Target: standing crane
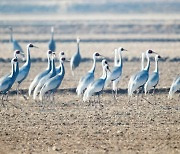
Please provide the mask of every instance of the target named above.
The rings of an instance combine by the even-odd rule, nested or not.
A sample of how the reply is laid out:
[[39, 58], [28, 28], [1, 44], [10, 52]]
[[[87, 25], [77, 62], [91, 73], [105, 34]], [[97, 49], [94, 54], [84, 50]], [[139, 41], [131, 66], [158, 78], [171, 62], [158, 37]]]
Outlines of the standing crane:
[[130, 79], [128, 86], [128, 93], [129, 99], [133, 94], [133, 92], [137, 90], [141, 87], [143, 87], [147, 80], [148, 80], [149, 74], [150, 63], [150, 59], [149, 55], [155, 53], [155, 52], [151, 50], [147, 50], [145, 54], [146, 54], [147, 62], [147, 63], [146, 67], [142, 70], [133, 75]]
[[42, 102], [44, 95], [48, 92], [50, 92], [52, 94], [56, 91], [59, 86], [60, 86], [65, 74], [65, 71], [64, 64], [63, 64], [66, 59], [64, 58], [66, 57], [62, 57], [60, 58], [61, 64], [61, 71], [55, 76], [46, 81], [46, 82], [43, 86], [40, 91], [39, 97]]
[[96, 66], [96, 62], [97, 58], [102, 57], [99, 53], [95, 52], [93, 55], [93, 64], [92, 68], [88, 71], [86, 75], [82, 77], [81, 78], [77, 87], [76, 92], [78, 96], [82, 95], [84, 91], [88, 86], [90, 83], [94, 81], [94, 74]]
[[73, 77], [74, 75], [74, 71], [79, 65], [81, 61], [80, 48], [79, 46], [80, 40], [81, 39], [77, 38], [77, 51], [75, 53], [72, 57], [70, 63], [71, 70], [72, 72]]
[[33, 98], [35, 101], [36, 97], [40, 91], [43, 86], [46, 82], [48, 80], [56, 75], [56, 70], [54, 58], [55, 58], [55, 52], [53, 52], [52, 55], [52, 62], [51, 71], [46, 75], [42, 78], [41, 79], [35, 89], [33, 94]]
[[[111, 73], [108, 73], [108, 76], [106, 80], [106, 85], [110, 82], [112, 82], [112, 92], [114, 92], [114, 97], [116, 97], [117, 93], [117, 86], [120, 80], [120, 78], [122, 74], [123, 63], [122, 60], [122, 56], [121, 52], [126, 51], [127, 51], [127, 50], [121, 47], [116, 51], [115, 49], [115, 56], [117, 51], [119, 58], [119, 62], [116, 61], [118, 60], [115, 60], [114, 65], [115, 65]], [[117, 59], [116, 56], [115, 59]]]
[[23, 80], [24, 81], [25, 80], [29, 73], [31, 66], [31, 61], [30, 52], [30, 48], [39, 48], [35, 46], [31, 43], [27, 45], [27, 55], [25, 56], [27, 56], [25, 64], [19, 69], [19, 71], [18, 75], [16, 79], [17, 85], [18, 83], [17, 88], [17, 95], [19, 91], [19, 87]]
[[0, 93], [4, 94], [2, 96], [2, 101], [5, 94], [6, 96], [8, 92], [14, 83], [16, 79], [17, 75], [17, 72], [15, 70], [15, 66], [18, 66], [15, 64], [19, 62], [18, 61], [16, 57], [12, 59], [11, 62], [12, 69], [11, 70], [11, 74], [5, 77], [2, 77], [0, 80]]
[[50, 56], [52, 55], [52, 51], [50, 50], [48, 50], [47, 53], [48, 65], [46, 69], [42, 72], [37, 75], [31, 83], [29, 87], [29, 92], [28, 90], [29, 96], [30, 96], [32, 92], [37, 85], [41, 79], [42, 78], [50, 72], [51, 68], [51, 61]]
[[108, 69], [110, 72], [109, 67], [106, 60], [104, 60], [106, 59], [102, 60], [102, 64], [103, 72], [102, 76], [98, 79], [89, 84], [89, 85], [84, 93], [83, 100], [84, 102], [89, 100], [91, 96], [95, 95], [96, 94], [98, 95], [99, 101], [100, 103], [100, 98], [99, 96], [102, 91], [103, 91], [105, 83], [107, 77], [107, 73]]
[[18, 50], [22, 53], [22, 54], [24, 60], [24, 52], [22, 48], [19, 44], [17, 40], [14, 39], [13, 34], [13, 29], [10, 25], [9, 30], [10, 28], [10, 40], [13, 46], [13, 51]]
[[56, 49], [56, 44], [54, 38], [54, 27], [51, 27], [51, 38], [48, 44], [48, 46], [49, 50], [53, 51], [54, 53]]
[[161, 57], [158, 55], [156, 55], [155, 58], [155, 69], [153, 73], [151, 74], [150, 75], [146, 83], [145, 84], [144, 88], [145, 92], [145, 96], [149, 90], [150, 91], [153, 87], [153, 93], [154, 95], [155, 88], [157, 85], [159, 81], [159, 72], [158, 65], [158, 61]]

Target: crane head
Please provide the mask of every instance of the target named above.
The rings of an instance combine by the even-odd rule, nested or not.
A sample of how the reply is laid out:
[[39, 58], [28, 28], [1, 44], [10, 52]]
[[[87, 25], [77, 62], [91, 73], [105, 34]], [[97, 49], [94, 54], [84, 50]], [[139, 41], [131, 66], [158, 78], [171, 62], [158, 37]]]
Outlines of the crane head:
[[27, 45], [29, 46], [27, 47], [33, 48], [31, 47], [39, 48], [31, 43]]
[[159, 54], [158, 57], [158, 58], [162, 58]]
[[65, 55], [64, 51], [61, 51], [60, 54], [60, 56], [64, 56]]
[[127, 51], [127, 50], [121, 47], [119, 47], [118, 50], [121, 51]]
[[11, 62], [12, 63], [16, 63], [18, 60], [16, 57], [12, 59]]
[[157, 54], [157, 53], [150, 49], [148, 50], [147, 51], [148, 54], [154, 54], [152, 53], [156, 54]]
[[51, 52], [53, 51], [49, 50], [47, 52], [49, 55], [53, 53]]

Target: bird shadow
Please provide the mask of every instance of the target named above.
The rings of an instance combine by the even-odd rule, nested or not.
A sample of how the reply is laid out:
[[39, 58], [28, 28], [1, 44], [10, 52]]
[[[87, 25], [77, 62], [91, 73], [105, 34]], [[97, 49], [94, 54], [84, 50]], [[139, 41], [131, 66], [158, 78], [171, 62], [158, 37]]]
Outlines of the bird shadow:
[[[57, 89], [56, 93], [59, 94], [63, 94], [67, 93], [76, 94], [76, 88], [64, 88], [60, 89]], [[161, 94], [168, 94], [170, 88], [157, 88], [159, 89], [155, 89], [155, 95], [156, 93]], [[126, 88], [124, 89], [118, 89], [117, 93], [119, 94], [126, 95], [128, 91], [128, 89]], [[20, 90], [20, 93], [23, 95], [27, 95], [28, 93], [28, 89], [22, 89], [24, 90]], [[104, 88], [103, 93], [112, 94], [112, 89], [105, 89]], [[17, 94], [16, 90], [13, 90], [9, 92], [9, 95], [15, 95]], [[177, 93], [180, 93], [180, 90], [178, 90]], [[150, 93], [152, 93], [151, 90]]]

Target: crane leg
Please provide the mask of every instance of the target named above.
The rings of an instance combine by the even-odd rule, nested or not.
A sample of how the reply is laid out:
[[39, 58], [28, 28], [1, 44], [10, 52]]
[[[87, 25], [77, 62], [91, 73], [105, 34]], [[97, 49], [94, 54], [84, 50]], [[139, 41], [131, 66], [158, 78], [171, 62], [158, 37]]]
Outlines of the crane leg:
[[20, 84], [18, 82], [17, 84], [16, 93], [17, 97], [16, 100], [18, 104], [19, 101], [19, 88]]
[[9, 92], [10, 91], [7, 91], [6, 96], [6, 101], [10, 101], [8, 99], [9, 94], [8, 96]]
[[4, 95], [3, 93], [1, 98], [2, 104], [2, 106], [5, 107], [4, 100]]
[[143, 97], [141, 98], [150, 104], [153, 105], [150, 101]]
[[116, 91], [112, 90], [112, 94], [115, 101], [117, 102], [117, 98]]
[[131, 100], [131, 96], [128, 95], [128, 102], [127, 103], [129, 104]]

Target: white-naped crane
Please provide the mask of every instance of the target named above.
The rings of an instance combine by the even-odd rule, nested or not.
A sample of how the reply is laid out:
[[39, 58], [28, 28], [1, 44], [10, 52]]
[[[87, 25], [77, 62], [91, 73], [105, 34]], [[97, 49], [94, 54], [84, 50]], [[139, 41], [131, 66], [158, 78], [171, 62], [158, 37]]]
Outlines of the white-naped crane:
[[[127, 51], [127, 50], [121, 47], [119, 47], [118, 50], [115, 50], [115, 55], [114, 64], [114, 68], [113, 68], [111, 73], [108, 73], [108, 75], [106, 81], [106, 85], [108, 85], [110, 81], [111, 83], [112, 81], [112, 92], [115, 98], [117, 96], [117, 92], [118, 88], [117, 86], [120, 80], [122, 74], [123, 64], [122, 57], [122, 53], [123, 51]], [[117, 63], [117, 59], [116, 54], [118, 54], [119, 61]]]
[[173, 81], [173, 82], [170, 88], [168, 98], [171, 99], [172, 99], [175, 92], [179, 90], [180, 90], [180, 75], [178, 75]]
[[13, 47], [13, 51], [17, 50], [20, 51], [23, 57], [23, 61], [25, 57], [24, 56], [24, 52], [22, 48], [16, 39], [14, 39], [13, 34], [13, 29], [10, 25], [9, 30], [10, 28], [10, 42], [12, 43]]
[[41, 79], [42, 78], [46, 75], [51, 71], [51, 64], [52, 66], [51, 62], [51, 58], [50, 60], [52, 53], [52, 51], [50, 50], [47, 51], [47, 57], [48, 61], [47, 64], [48, 62], [47, 66], [48, 65], [46, 69], [37, 75], [36, 76], [32, 82], [31, 83], [29, 87], [29, 91], [28, 92], [29, 96], [31, 96], [31, 94]]
[[147, 59], [147, 63], [146, 67], [142, 70], [131, 76], [131, 77], [128, 84], [128, 90], [129, 102], [130, 100], [130, 96], [131, 98], [134, 92], [135, 91], [142, 87], [144, 87], [144, 85], [147, 81], [149, 77], [150, 60], [150, 59], [149, 55], [150, 57], [150, 54], [156, 53], [155, 54], [157, 53], [151, 50], [147, 50], [145, 53]]
[[39, 48], [37, 47], [31, 43], [30, 42], [27, 46], [27, 53], [26, 57], [27, 55], [26, 61], [22, 67], [20, 67], [19, 72], [16, 79], [17, 85], [17, 95], [19, 92], [19, 87], [22, 82], [26, 79], [29, 73], [31, 66], [31, 59], [30, 52], [30, 48]]
[[78, 39], [77, 37], [77, 50], [72, 57], [70, 62], [70, 66], [72, 73], [73, 77], [74, 75], [74, 71], [79, 65], [81, 61], [80, 46], [79, 47], [80, 41], [79, 37]]
[[149, 90], [153, 89], [153, 95], [155, 90], [155, 89], [157, 85], [159, 82], [159, 73], [158, 62], [161, 57], [159, 56], [161, 55], [156, 55], [155, 58], [155, 68], [154, 72], [150, 74], [148, 79], [146, 83], [145, 84], [144, 88], [145, 94], [146, 95], [148, 91], [151, 91]]
[[56, 43], [54, 39], [54, 27], [52, 25], [51, 30], [51, 37], [49, 41], [48, 46], [49, 50], [53, 51], [54, 53], [56, 50]]
[[102, 76], [98, 79], [89, 84], [89, 85], [85, 91], [84, 93], [83, 100], [85, 102], [90, 100], [91, 96], [96, 95], [98, 95], [98, 100], [99, 98], [98, 102], [100, 102], [100, 94], [103, 90], [105, 85], [105, 83], [107, 76], [107, 71], [111, 71], [109, 69], [109, 67], [106, 60], [104, 58], [102, 61], [102, 65], [103, 71]]
[[87, 73], [87, 74], [82, 77], [81, 78], [77, 87], [76, 92], [78, 96], [81, 96], [84, 92], [84, 91], [88, 86], [90, 83], [94, 81], [94, 73], [96, 68], [96, 64], [97, 58], [103, 57], [98, 53], [96, 51], [93, 55], [93, 63], [92, 67]]

